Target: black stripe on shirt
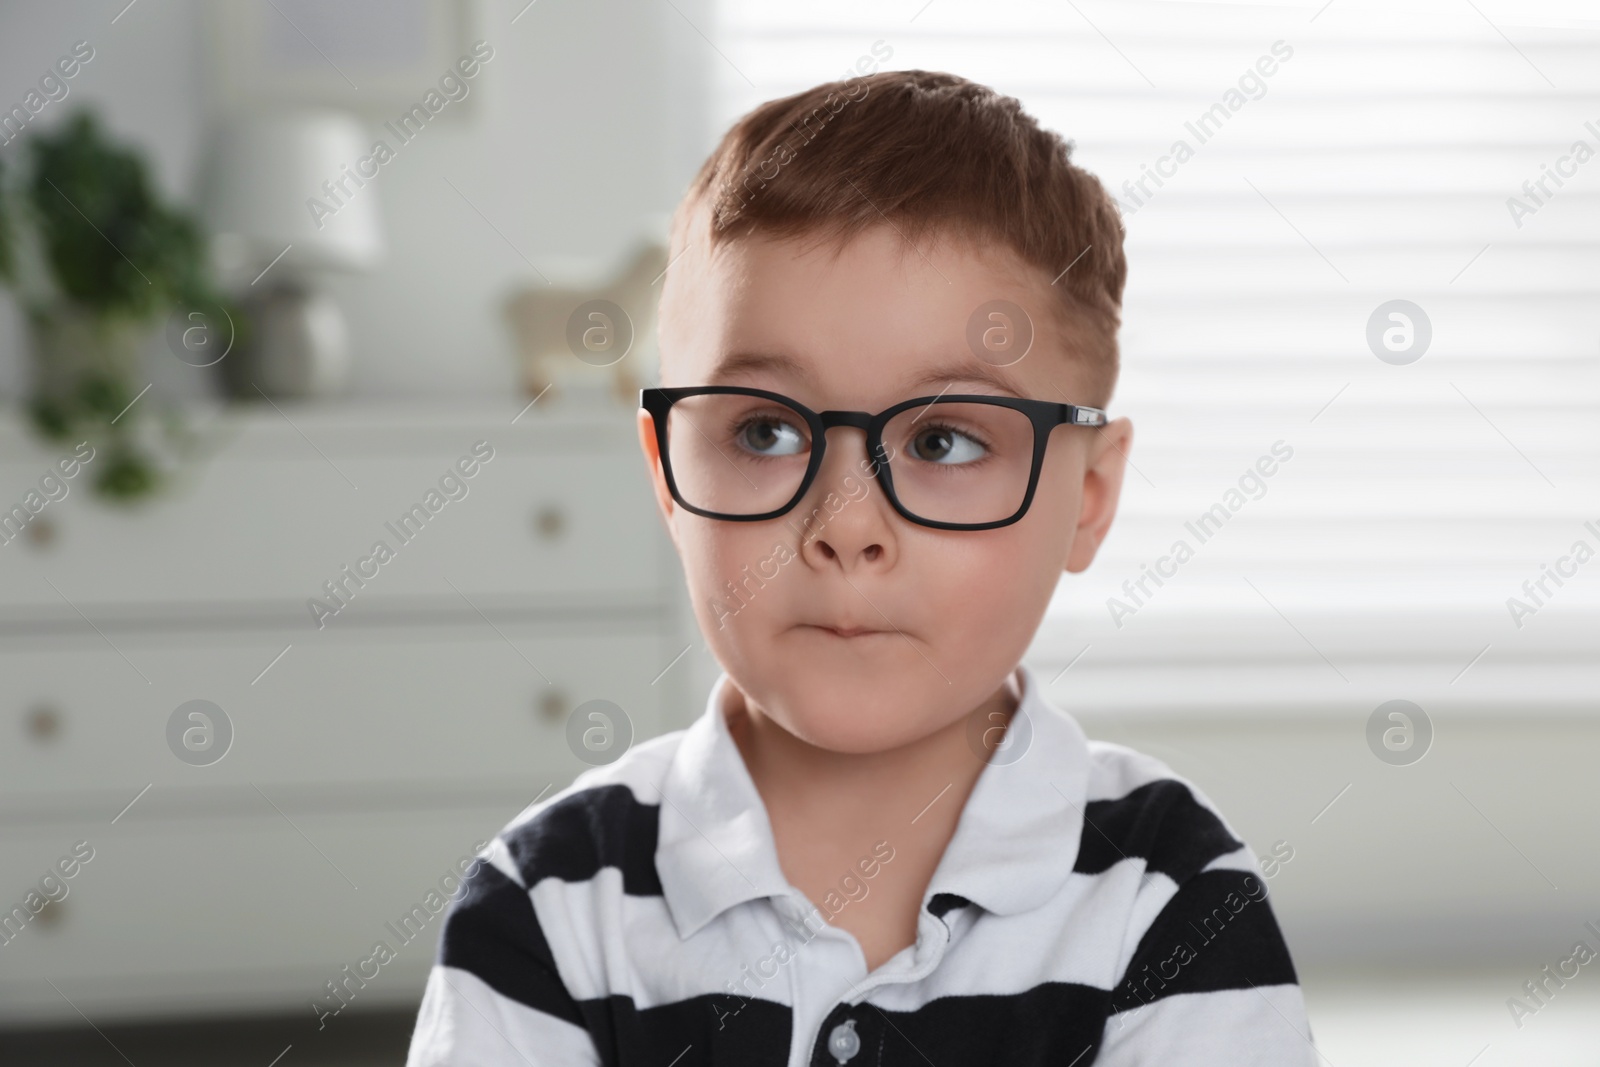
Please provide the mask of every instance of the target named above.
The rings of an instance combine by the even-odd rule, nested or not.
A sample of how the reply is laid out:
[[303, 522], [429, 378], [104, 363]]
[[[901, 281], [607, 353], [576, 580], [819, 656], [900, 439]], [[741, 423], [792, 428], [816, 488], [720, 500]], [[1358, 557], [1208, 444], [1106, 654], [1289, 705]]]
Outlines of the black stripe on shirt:
[[579, 1008], [604, 1066], [643, 1064], [680, 1067], [708, 1064], [737, 1064], [741, 1067], [782, 1067], [787, 1063], [792, 1023], [791, 1008], [771, 1001], [725, 994], [697, 996], [639, 1011], [630, 996], [619, 995], [579, 1003]]
[[550, 948], [543, 934], [527, 891], [485, 861], [465, 880], [466, 892], [451, 906], [440, 931], [439, 964], [471, 972], [501, 995], [578, 1026], [585, 1025], [577, 1005], [562, 983]]
[[1094, 1061], [1102, 1038], [1110, 994], [1105, 990], [1079, 984], [1050, 982], [1016, 994], [941, 997], [911, 1012], [888, 1011], [866, 1001], [856, 1005], [836, 1004], [818, 1031], [810, 1060], [812, 1067], [839, 1067], [827, 1044], [834, 1028], [853, 1020], [860, 1053], [849, 1060], [850, 1067], [925, 1067], [927, 1063], [996, 1065], [1054, 1063], [1084, 1067]]
[[1117, 799], [1089, 801], [1084, 807], [1085, 823], [1074, 868], [1077, 873], [1100, 874], [1125, 858], [1144, 858], [1147, 871], [1164, 873], [1180, 884], [1218, 857], [1243, 847], [1214, 812], [1199, 802], [1182, 782], [1162, 778], [1140, 787]]
[[1183, 883], [1144, 934], [1122, 979], [1112, 992], [1112, 1012], [1121, 1012], [1171, 995], [1293, 983], [1297, 980], [1287, 947], [1268, 900], [1264, 881], [1251, 870], [1221, 869], [1201, 873]]
[[641, 803], [627, 785], [614, 784], [580, 790], [554, 801], [527, 822], [502, 834], [526, 886], [530, 888], [550, 876], [568, 882], [584, 882], [594, 877], [604, 866], [621, 870], [624, 893], [635, 896], [660, 896], [663, 892], [655, 864], [660, 806]]
[[972, 902], [968, 899], [958, 894], [947, 892], [939, 892], [930, 897], [927, 906], [928, 912], [934, 916], [941, 918], [950, 911], [959, 908], [969, 906]]

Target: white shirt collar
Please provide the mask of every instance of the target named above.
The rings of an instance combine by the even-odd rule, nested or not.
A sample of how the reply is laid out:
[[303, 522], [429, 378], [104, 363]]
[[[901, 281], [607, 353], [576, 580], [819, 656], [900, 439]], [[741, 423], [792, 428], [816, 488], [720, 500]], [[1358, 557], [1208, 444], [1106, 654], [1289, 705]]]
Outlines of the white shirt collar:
[[[954, 893], [996, 914], [1009, 915], [1037, 907], [1061, 889], [1077, 860], [1089, 768], [1087, 740], [1075, 719], [1046, 700], [1032, 669], [1018, 665], [1021, 701], [1008, 731], [1022, 744], [1024, 717], [1033, 732], [1023, 753], [1007, 762], [990, 761], [981, 772], [923, 900], [940, 893]], [[686, 939], [726, 909], [749, 900], [795, 892], [782, 872], [767, 812], [721, 712], [721, 699], [729, 678], [724, 671], [713, 686], [704, 712], [686, 731], [663, 781], [656, 861], [664, 897], [680, 936]]]

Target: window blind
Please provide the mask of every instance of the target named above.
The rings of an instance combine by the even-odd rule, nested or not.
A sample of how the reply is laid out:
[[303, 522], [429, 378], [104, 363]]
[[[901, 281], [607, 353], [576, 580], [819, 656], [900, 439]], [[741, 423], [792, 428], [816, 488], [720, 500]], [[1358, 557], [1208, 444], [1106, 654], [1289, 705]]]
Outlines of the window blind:
[[860, 58], [893, 50], [884, 67], [950, 70], [1017, 97], [1042, 123], [1075, 142], [1074, 160], [1096, 174], [1123, 207], [1129, 268], [1122, 335], [1123, 372], [1110, 410], [1136, 428], [1119, 516], [1094, 566], [1061, 581], [1029, 660], [1078, 711], [1294, 712], [1298, 709], [1360, 709], [1397, 697], [1461, 709], [1591, 712], [1600, 704], [1600, 68], [1600, 22], [1572, 17], [1573, 4], [1211, 5], [1176, 2], [777, 4], [717, 0], [708, 30], [716, 134], [756, 103], [840, 76]]

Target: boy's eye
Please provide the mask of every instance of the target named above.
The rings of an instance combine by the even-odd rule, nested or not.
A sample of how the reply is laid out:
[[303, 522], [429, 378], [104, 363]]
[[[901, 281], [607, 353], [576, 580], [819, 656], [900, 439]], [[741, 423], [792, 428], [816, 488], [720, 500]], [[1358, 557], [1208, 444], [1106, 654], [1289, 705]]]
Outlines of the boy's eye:
[[948, 427], [929, 427], [920, 431], [912, 438], [910, 450], [915, 457], [926, 462], [952, 465], [973, 462], [983, 457], [987, 451], [981, 443], [972, 437]]
[[760, 456], [780, 456], [797, 454], [805, 450], [805, 436], [799, 429], [788, 422], [768, 416], [750, 419], [738, 428], [735, 439], [739, 446], [747, 451]]

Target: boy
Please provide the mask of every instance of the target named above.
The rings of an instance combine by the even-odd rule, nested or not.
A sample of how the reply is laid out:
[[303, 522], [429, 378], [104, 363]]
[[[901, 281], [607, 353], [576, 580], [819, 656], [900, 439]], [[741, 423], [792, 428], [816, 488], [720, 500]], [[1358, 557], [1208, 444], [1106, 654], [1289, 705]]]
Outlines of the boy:
[[723, 671], [694, 725], [646, 742], [513, 820], [446, 921], [411, 1048], [411, 1066], [487, 1063], [858, 1067], [990, 1065], [1307, 1064], [1315, 1061], [1296, 976], [1249, 850], [1200, 794], [1157, 761], [1112, 744], [1089, 742], [1021, 661], [1061, 573], [1086, 569], [1113, 521], [1132, 429], [1126, 418], [1107, 422], [1125, 267], [1121, 223], [1105, 190], [1011, 99], [949, 74], [900, 70], [832, 84], [762, 105], [734, 126], [704, 166], [675, 217], [659, 326], [664, 388], [642, 391], [639, 430], [661, 511], [684, 565], [697, 618]]

